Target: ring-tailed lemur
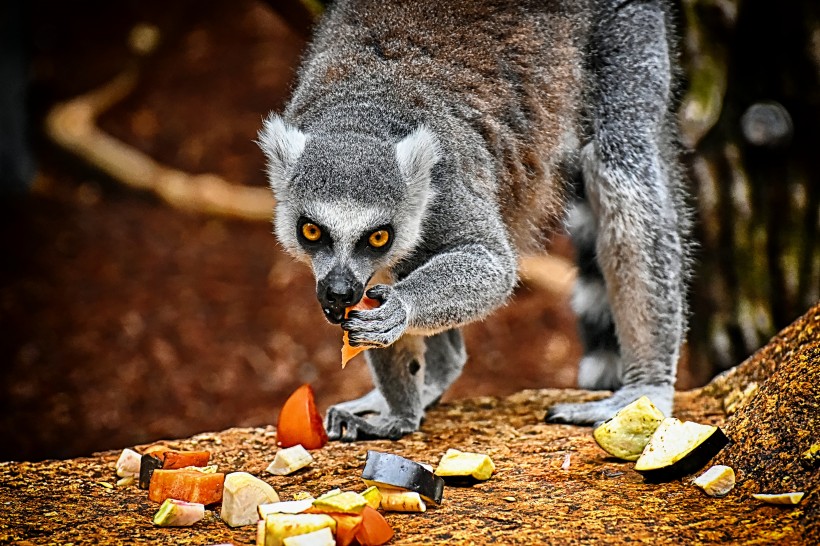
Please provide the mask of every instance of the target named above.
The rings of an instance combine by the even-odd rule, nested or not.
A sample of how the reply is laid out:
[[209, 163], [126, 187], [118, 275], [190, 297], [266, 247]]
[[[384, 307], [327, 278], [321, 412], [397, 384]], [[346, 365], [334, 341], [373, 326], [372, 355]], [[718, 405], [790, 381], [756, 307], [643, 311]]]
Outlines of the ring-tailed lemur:
[[[549, 409], [547, 420], [594, 424], [643, 394], [648, 395], [665, 414], [671, 414], [676, 364], [685, 329], [685, 288], [688, 220], [677, 162], [670, 111], [671, 68], [666, 5], [660, 0], [478, 0], [469, 2], [341, 0], [331, 6], [319, 25], [299, 75], [299, 83], [283, 116], [271, 115], [260, 133], [260, 144], [267, 157], [270, 183], [276, 197], [275, 232], [285, 249], [311, 265], [317, 281], [317, 296], [329, 321], [343, 325], [352, 344], [371, 348], [366, 354], [376, 388], [364, 397], [329, 408], [325, 421], [331, 439], [396, 438], [418, 429], [426, 408], [436, 402], [461, 372], [466, 356], [459, 326], [484, 318], [508, 299], [517, 281], [517, 255], [540, 244], [539, 233], [569, 216], [570, 231], [578, 248], [579, 278], [573, 300], [586, 351], [580, 366], [581, 387], [617, 389], [611, 398], [583, 404], [560, 404]], [[345, 308], [359, 301], [376, 273], [391, 279], [366, 291], [382, 305], [344, 317]], [[581, 179], [575, 200], [570, 193], [572, 178]]]

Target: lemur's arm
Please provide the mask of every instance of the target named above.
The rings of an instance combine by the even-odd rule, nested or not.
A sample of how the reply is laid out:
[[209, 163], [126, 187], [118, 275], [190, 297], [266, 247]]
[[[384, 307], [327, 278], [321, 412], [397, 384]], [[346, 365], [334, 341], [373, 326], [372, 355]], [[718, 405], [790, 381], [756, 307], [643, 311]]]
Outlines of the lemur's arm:
[[378, 285], [369, 291], [368, 295], [382, 301], [382, 305], [374, 310], [355, 312], [343, 325], [348, 332], [351, 344], [369, 347], [384, 347], [393, 343], [406, 332], [418, 335], [429, 335], [457, 327], [484, 317], [506, 301], [516, 283], [516, 260], [511, 246], [499, 235], [504, 233], [503, 227], [489, 215], [473, 221], [481, 224], [482, 230], [478, 233], [471, 233], [469, 241], [435, 253], [392, 286]]

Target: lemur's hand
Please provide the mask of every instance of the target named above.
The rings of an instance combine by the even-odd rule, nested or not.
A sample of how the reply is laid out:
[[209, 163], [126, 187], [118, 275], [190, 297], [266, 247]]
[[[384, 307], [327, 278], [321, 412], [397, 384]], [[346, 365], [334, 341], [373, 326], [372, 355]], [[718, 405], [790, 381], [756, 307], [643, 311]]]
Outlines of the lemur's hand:
[[356, 347], [377, 348], [389, 346], [399, 339], [404, 333], [408, 326], [409, 320], [409, 307], [406, 302], [402, 300], [396, 289], [388, 285], [377, 285], [367, 291], [366, 295], [381, 302], [380, 306], [371, 310], [351, 311], [348, 318], [342, 322], [342, 328], [348, 332], [350, 346]]

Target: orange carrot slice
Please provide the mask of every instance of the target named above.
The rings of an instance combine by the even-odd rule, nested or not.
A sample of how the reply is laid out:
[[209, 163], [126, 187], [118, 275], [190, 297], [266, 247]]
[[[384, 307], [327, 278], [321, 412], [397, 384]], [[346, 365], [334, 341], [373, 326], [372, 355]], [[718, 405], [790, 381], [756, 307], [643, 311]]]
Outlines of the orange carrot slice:
[[153, 472], [149, 488], [149, 500], [160, 503], [169, 498], [206, 505], [221, 502], [224, 483], [224, 473], [206, 473], [195, 470], [188, 470], [184, 469], [172, 470], [158, 469]]
[[300, 444], [306, 449], [318, 449], [323, 447], [328, 440], [321, 416], [316, 408], [313, 391], [310, 385], [305, 384], [300, 387], [290, 396], [281, 409], [277, 425], [277, 445], [286, 448]]
[[353, 541], [357, 532], [362, 525], [363, 517], [360, 515], [330, 513], [329, 515], [337, 522], [336, 533], [336, 546], [349, 546]]
[[[364, 347], [353, 347], [349, 345], [348, 331], [344, 331], [343, 336], [343, 346], [341, 351], [342, 357], [342, 369], [344, 369], [348, 362], [357, 355], [366, 350]], [[360, 302], [353, 306], [346, 309], [345, 314], [345, 318], [347, 318], [350, 311], [359, 310], [369, 310], [380, 306], [380, 301], [364, 296]]]

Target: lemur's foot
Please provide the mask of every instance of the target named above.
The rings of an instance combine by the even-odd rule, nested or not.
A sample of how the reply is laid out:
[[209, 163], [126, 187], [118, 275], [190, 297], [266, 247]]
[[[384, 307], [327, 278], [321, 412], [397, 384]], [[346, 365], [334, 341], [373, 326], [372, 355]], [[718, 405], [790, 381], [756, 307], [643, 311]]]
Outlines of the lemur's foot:
[[417, 430], [421, 422], [410, 417], [398, 417], [390, 415], [375, 415], [368, 419], [354, 414], [334, 406], [328, 409], [326, 421], [328, 438], [332, 440], [339, 440], [345, 442], [351, 442], [359, 440], [384, 439], [397, 440], [404, 436]]
[[583, 425], [595, 425], [609, 419], [620, 409], [642, 396], [647, 396], [664, 415], [668, 417], [672, 414], [674, 390], [674, 386], [658, 386], [636, 385], [622, 388], [606, 399], [581, 403], [567, 403], [557, 404], [548, 409], [545, 421], [552, 423], [561, 423]]

